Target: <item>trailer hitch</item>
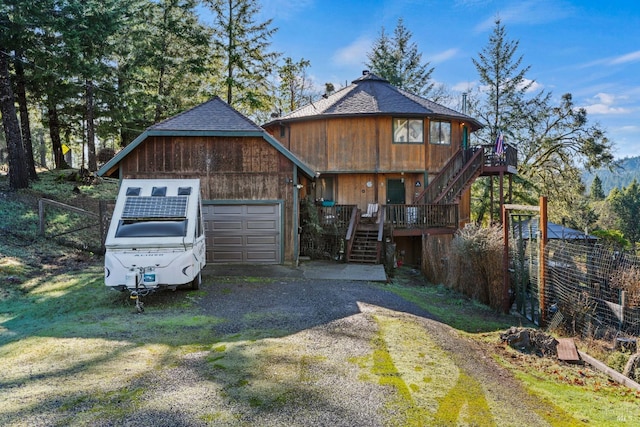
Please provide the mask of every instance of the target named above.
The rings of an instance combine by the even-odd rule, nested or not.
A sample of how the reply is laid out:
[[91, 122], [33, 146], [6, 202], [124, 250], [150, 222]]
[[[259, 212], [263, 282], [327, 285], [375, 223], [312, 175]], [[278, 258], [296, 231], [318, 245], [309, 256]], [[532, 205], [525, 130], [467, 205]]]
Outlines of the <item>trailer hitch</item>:
[[135, 289], [130, 291], [130, 299], [134, 299], [136, 302], [136, 309], [138, 313], [144, 312], [144, 304], [141, 300], [141, 297], [145, 297], [150, 294], [152, 290], [148, 288], [142, 283], [144, 275], [146, 270], [145, 267], [138, 267], [139, 273], [135, 275]]

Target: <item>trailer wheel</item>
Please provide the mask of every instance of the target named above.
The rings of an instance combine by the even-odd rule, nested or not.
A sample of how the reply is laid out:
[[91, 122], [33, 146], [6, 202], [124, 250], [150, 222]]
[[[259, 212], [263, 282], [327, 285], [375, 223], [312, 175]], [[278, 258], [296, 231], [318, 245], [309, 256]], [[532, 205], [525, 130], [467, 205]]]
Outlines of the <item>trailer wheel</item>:
[[201, 280], [201, 272], [199, 272], [196, 277], [195, 277], [191, 283], [191, 289], [193, 290], [197, 290], [200, 288]]

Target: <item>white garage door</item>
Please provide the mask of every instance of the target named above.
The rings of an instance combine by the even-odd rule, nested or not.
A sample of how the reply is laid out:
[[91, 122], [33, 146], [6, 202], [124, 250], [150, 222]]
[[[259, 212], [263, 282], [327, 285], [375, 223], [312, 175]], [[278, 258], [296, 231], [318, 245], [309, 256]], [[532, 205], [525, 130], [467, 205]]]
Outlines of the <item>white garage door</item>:
[[279, 204], [234, 204], [230, 205], [203, 205], [203, 213], [207, 238], [207, 262], [214, 263], [248, 263], [281, 264], [281, 217]]

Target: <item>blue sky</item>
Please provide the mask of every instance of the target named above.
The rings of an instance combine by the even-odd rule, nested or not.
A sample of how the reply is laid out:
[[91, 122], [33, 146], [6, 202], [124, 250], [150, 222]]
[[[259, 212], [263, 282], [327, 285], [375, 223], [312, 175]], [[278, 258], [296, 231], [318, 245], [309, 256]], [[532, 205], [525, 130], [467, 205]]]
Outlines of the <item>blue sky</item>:
[[535, 81], [536, 88], [551, 91], [556, 99], [566, 92], [572, 93], [575, 105], [586, 108], [590, 123], [600, 123], [614, 143], [616, 158], [640, 156], [640, 1], [632, 0], [399, 0], [392, 1], [308, 0], [262, 0], [262, 19], [273, 18], [273, 26], [279, 28], [272, 41], [272, 48], [297, 61], [302, 57], [311, 61], [309, 74], [319, 87], [329, 81], [338, 87], [359, 77], [364, 67], [366, 56], [382, 27], [391, 33], [401, 16], [423, 56], [435, 69], [432, 78], [459, 93], [478, 86], [478, 75], [472, 61], [487, 44], [498, 15], [507, 29], [508, 39], [520, 41], [518, 52], [523, 58], [522, 64], [532, 66], [526, 77]]

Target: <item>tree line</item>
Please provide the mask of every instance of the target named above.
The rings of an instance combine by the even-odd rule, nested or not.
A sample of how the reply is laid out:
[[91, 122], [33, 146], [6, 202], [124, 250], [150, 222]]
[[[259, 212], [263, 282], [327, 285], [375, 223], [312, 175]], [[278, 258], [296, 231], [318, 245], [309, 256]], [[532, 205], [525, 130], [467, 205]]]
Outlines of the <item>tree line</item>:
[[[35, 166], [47, 162], [46, 153], [53, 153], [54, 168], [65, 168], [64, 147], [82, 145], [82, 166], [96, 171], [102, 150], [107, 158], [151, 125], [219, 94], [236, 109], [260, 123], [275, 115], [286, 113], [336, 88], [328, 82], [320, 92], [307, 77], [312, 64], [304, 58], [294, 59], [271, 49], [271, 38], [277, 30], [271, 20], [259, 21], [260, 3], [255, 0], [4, 0], [0, 9], [0, 106], [8, 155], [10, 188], [24, 188], [37, 176]], [[486, 127], [473, 134], [473, 144], [492, 144], [500, 133], [518, 152], [518, 174], [514, 180], [514, 201], [535, 204], [540, 195], [548, 195], [552, 220], [564, 220], [579, 230], [594, 226], [594, 213], [581, 174], [586, 170], [615, 167], [611, 142], [598, 124], [589, 123], [585, 109], [576, 106], [570, 93], [557, 96], [545, 90], [535, 91], [535, 82], [518, 52], [519, 42], [509, 38], [505, 27], [498, 18], [485, 47], [472, 59], [480, 84], [468, 90], [465, 105], [431, 78], [434, 69], [423, 58], [411, 32], [400, 18], [392, 33], [382, 28], [368, 53], [365, 67], [402, 89], [458, 109], [481, 121]], [[486, 180], [478, 180], [472, 189], [473, 219], [479, 223], [487, 222], [496, 206], [490, 206], [490, 186]], [[202, 23], [197, 8], [201, 5], [210, 9], [212, 23]]]
[[[50, 152], [55, 169], [67, 169], [64, 153], [68, 147], [81, 145], [82, 165], [92, 171], [97, 170], [100, 148], [110, 148], [105, 155], [127, 144], [149, 126], [219, 94], [228, 103], [243, 113], [259, 121], [274, 111], [288, 111], [312, 95], [310, 82], [303, 79], [310, 62], [303, 59], [295, 60], [271, 49], [271, 37], [277, 30], [270, 20], [259, 22], [260, 3], [255, 0], [47, 0], [4, 0], [0, 7], [0, 105], [3, 121], [6, 150], [0, 161], [8, 163], [10, 187], [15, 189], [27, 187], [29, 180], [37, 179], [36, 164], [44, 165]], [[212, 23], [203, 23], [198, 13], [198, 6], [208, 7], [212, 17]], [[44, 148], [46, 134], [50, 147]]]

